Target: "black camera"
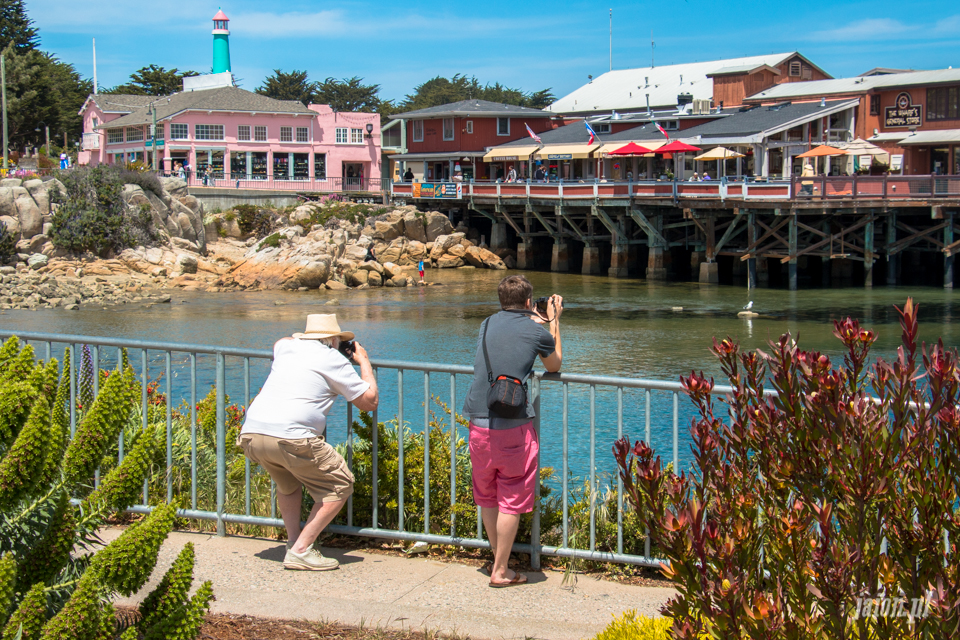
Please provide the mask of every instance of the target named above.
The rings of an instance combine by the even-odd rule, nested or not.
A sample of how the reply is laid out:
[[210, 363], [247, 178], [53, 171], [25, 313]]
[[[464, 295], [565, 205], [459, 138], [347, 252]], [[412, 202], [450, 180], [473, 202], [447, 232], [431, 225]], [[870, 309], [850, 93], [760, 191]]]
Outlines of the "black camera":
[[545, 317], [547, 313], [549, 302], [552, 296], [544, 296], [546, 297], [541, 297], [535, 300], [534, 306], [538, 314]]
[[354, 356], [356, 349], [356, 345], [354, 341], [340, 341], [338, 349], [348, 360], [352, 360]]

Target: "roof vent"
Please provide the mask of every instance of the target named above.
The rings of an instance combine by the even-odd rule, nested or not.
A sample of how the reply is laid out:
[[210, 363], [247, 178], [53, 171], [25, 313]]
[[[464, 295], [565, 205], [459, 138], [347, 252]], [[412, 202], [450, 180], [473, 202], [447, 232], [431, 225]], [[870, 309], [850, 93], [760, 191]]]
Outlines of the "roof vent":
[[825, 97], [821, 97], [820, 107], [822, 108], [826, 106], [826, 104]]
[[677, 94], [677, 103], [679, 108], [685, 105], [693, 103], [693, 96], [690, 92]]
[[768, 111], [778, 111], [785, 107], [790, 105], [792, 103], [790, 102], [781, 102], [768, 107]]
[[759, 108], [759, 105], [746, 105], [740, 107], [739, 110], [740, 113], [745, 113], [753, 110]]
[[645, 86], [649, 86], [649, 77], [645, 77], [644, 80]]

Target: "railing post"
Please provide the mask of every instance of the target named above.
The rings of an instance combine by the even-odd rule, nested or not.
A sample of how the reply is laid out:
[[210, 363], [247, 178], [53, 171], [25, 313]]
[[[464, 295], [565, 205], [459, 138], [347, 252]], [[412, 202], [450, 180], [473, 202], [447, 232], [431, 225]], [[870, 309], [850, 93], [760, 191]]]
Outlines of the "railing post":
[[530, 565], [532, 569], [539, 570], [541, 565], [541, 543], [540, 520], [541, 516], [540, 501], [540, 481], [541, 459], [539, 447], [541, 418], [540, 413], [540, 385], [541, 381], [539, 376], [533, 376], [532, 380], [533, 406], [535, 415], [534, 426], [538, 444], [538, 450], [535, 481], [535, 496], [533, 516], [532, 520], [530, 545], [531, 549], [530, 558]]
[[226, 535], [224, 516], [225, 508], [225, 478], [226, 472], [225, 437], [225, 358], [223, 354], [218, 352], [216, 358], [216, 493], [217, 535], [222, 537]]

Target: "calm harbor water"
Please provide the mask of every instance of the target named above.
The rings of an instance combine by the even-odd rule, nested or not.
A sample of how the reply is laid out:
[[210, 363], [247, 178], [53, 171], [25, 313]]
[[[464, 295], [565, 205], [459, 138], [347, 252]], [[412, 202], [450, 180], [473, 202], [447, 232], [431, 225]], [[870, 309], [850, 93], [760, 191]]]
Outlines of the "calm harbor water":
[[[791, 292], [783, 290], [700, 285], [693, 283], [660, 283], [552, 273], [528, 273], [536, 295], [561, 294], [566, 306], [561, 322], [565, 372], [671, 380], [694, 369], [719, 376], [719, 368], [709, 350], [713, 337], [733, 336], [748, 348], [761, 348], [787, 330], [798, 336], [803, 347], [842, 357], [838, 342], [832, 335], [832, 320], [852, 315], [879, 332], [875, 355], [891, 356], [897, 347], [900, 333], [894, 308], [911, 295], [921, 306], [922, 338], [930, 342], [941, 336], [949, 347], [958, 343], [954, 328], [955, 294], [939, 288], [826, 289]], [[341, 326], [354, 331], [373, 358], [472, 365], [480, 322], [496, 309], [496, 284], [504, 273], [476, 270], [433, 271], [427, 275], [444, 286], [340, 292], [253, 292], [228, 294], [174, 293], [173, 303], [147, 307], [138, 303], [105, 309], [14, 311], [0, 312], [0, 325], [4, 330], [104, 336], [269, 349], [276, 339], [303, 329], [306, 314], [337, 312]], [[569, 459], [571, 474], [583, 478], [588, 471], [591, 447], [589, 388], [583, 384], [570, 386]], [[599, 387], [596, 391], [594, 449], [598, 469], [609, 474], [615, 470], [609, 448], [617, 434], [616, 393]], [[561, 388], [557, 383], [546, 383], [541, 404], [543, 464], [562, 468]], [[651, 441], [666, 461], [672, 459], [672, 395], [666, 391], [651, 394]], [[421, 372], [407, 371], [403, 380], [404, 418], [416, 430], [423, 424], [424, 382]], [[642, 437], [646, 418], [643, 391], [626, 391], [623, 431], [634, 438]], [[381, 422], [398, 413], [397, 372], [381, 371]], [[684, 396], [680, 396], [679, 457], [682, 467], [690, 460], [687, 432], [693, 411]], [[186, 357], [174, 356], [174, 398], [189, 398], [189, 372]], [[229, 358], [228, 392], [234, 401], [243, 401], [242, 361]], [[339, 401], [330, 421], [330, 440], [341, 441], [345, 433], [345, 404]], [[213, 380], [213, 358], [201, 358], [198, 391], [202, 397]], [[430, 392], [449, 402], [450, 384], [448, 375], [432, 374]], [[268, 370], [266, 362], [252, 362], [252, 393], [256, 393]], [[163, 371], [163, 355], [149, 353], [151, 378]], [[736, 314], [750, 299], [760, 317], [747, 321]], [[457, 410], [470, 383], [470, 376], [457, 376]], [[340, 306], [323, 306], [336, 296]], [[139, 368], [140, 354], [130, 354]], [[112, 360], [112, 351], [104, 355], [105, 364]]]

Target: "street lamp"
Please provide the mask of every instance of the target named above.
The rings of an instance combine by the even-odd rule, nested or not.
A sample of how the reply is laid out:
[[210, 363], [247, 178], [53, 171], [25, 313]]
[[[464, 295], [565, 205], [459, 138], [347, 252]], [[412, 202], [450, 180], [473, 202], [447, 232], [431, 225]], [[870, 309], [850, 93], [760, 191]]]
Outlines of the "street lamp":
[[367, 123], [365, 128], [367, 133], [366, 137], [368, 138], [372, 138], [372, 132], [374, 127], [372, 123]]
[[39, 133], [41, 130], [41, 126], [43, 126], [45, 130], [45, 138], [46, 142], [45, 147], [45, 153], [49, 160], [50, 154], [50, 142], [49, 127], [44, 121], [40, 121], [35, 129], [35, 131]]

